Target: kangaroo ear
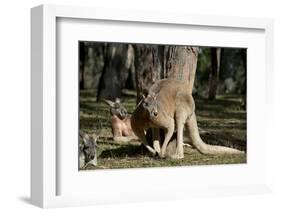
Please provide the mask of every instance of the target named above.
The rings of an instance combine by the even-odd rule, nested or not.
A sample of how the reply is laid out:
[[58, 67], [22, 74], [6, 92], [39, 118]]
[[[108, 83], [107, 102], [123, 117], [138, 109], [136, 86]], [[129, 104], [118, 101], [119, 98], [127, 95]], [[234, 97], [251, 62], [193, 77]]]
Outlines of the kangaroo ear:
[[89, 135], [85, 133], [82, 139], [83, 139], [85, 145], [88, 145], [91, 140]]
[[84, 133], [81, 129], [79, 132], [79, 136], [83, 139], [84, 138], [86, 133]]
[[115, 103], [121, 103], [121, 100], [118, 98], [116, 98], [115, 101]]
[[81, 131], [79, 133], [81, 138], [83, 139], [85, 145], [87, 145], [88, 144], [90, 140], [90, 136], [87, 134]]
[[94, 133], [91, 135], [94, 140], [96, 141], [99, 137], [99, 135], [95, 133]]
[[106, 99], [102, 100], [108, 105], [111, 107], [113, 107], [115, 103], [112, 101]]
[[89, 141], [93, 144], [91, 145], [93, 145], [97, 147], [98, 147], [97, 141], [99, 137], [99, 135], [95, 133], [94, 132], [91, 136], [92, 138], [93, 139]]
[[147, 96], [147, 97], [151, 97], [155, 99], [156, 98], [156, 94], [154, 92], [150, 92]]

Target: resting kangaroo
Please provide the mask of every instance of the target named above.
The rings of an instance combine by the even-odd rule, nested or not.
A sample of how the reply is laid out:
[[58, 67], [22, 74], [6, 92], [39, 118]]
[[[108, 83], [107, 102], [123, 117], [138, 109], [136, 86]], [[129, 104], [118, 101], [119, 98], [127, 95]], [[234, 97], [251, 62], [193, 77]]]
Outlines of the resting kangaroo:
[[139, 104], [133, 114], [131, 120], [132, 128], [136, 134], [136, 135], [140, 137], [146, 147], [155, 155], [156, 150], [149, 146], [145, 136], [145, 130], [149, 128], [160, 128], [165, 130], [165, 138], [160, 153], [159, 152], [160, 157], [165, 157], [166, 148], [176, 128], [177, 134], [177, 142], [176, 155], [171, 157], [179, 159], [184, 157], [183, 144], [183, 130], [185, 123], [186, 125], [187, 135], [190, 141], [190, 144], [203, 154], [219, 154], [228, 153], [233, 154], [244, 153], [236, 149], [220, 146], [216, 146], [205, 144], [200, 137], [197, 124], [195, 112], [195, 104], [192, 95], [186, 92], [186, 84], [180, 81], [175, 80], [165, 79], [157, 82], [151, 87], [147, 96]]
[[96, 166], [97, 164], [97, 149], [96, 151], [97, 145], [97, 140], [99, 136], [98, 135], [94, 133], [91, 135], [89, 135], [81, 131], [80, 132], [80, 137], [82, 138], [83, 142], [82, 144], [79, 144], [79, 158], [80, 170], [88, 166], [86, 165], [92, 165]]
[[137, 138], [134, 133], [131, 127], [131, 117], [132, 116], [128, 115], [127, 111], [123, 105], [121, 103], [119, 99], [115, 99], [117, 100], [115, 102], [108, 100], [104, 100], [104, 102], [110, 106], [111, 119], [111, 123], [113, 138], [114, 141], [119, 141], [126, 142]]

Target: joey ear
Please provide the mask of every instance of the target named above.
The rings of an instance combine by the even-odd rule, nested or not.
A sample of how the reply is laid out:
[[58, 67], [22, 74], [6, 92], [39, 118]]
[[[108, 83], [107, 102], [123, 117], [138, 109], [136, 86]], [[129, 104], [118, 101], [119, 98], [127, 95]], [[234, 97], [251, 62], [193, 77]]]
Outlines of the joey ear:
[[89, 141], [93, 144], [91, 145], [94, 145], [96, 147], [98, 147], [97, 141], [99, 137], [100, 136], [94, 133], [91, 135], [92, 139], [92, 140]]
[[103, 99], [104, 102], [111, 107], [113, 107], [115, 103], [112, 101], [105, 99]]
[[84, 138], [86, 133], [84, 133], [81, 129], [79, 132], [79, 136], [83, 139]]
[[90, 140], [90, 136], [88, 134], [84, 133], [83, 134], [82, 138], [86, 146], [88, 144]]
[[98, 135], [94, 141], [93, 139], [93, 144], [97, 147], [99, 147], [97, 141], [99, 137]]
[[91, 135], [94, 141], [96, 141], [99, 137], [99, 135], [95, 133], [94, 133]]

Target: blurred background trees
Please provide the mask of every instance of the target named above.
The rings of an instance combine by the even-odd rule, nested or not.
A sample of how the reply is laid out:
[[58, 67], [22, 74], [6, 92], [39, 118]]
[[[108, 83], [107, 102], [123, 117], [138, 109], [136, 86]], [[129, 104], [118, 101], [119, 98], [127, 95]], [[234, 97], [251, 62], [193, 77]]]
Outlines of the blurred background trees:
[[[106, 99], [114, 100], [119, 97], [129, 114], [133, 112], [142, 95], [147, 93], [152, 84], [158, 80], [166, 78], [176, 79], [188, 82], [187, 92], [192, 92], [196, 103], [196, 113], [201, 136], [206, 143], [214, 145], [222, 145], [246, 150], [246, 81], [247, 54], [246, 49], [238, 48], [208, 47], [200, 47], [146, 44], [131, 44], [92, 42], [79, 42], [79, 83], [80, 87], [79, 102], [79, 125], [81, 130], [90, 133], [100, 130], [99, 147], [99, 164], [109, 168], [159, 166], [175, 165], [173, 161], [155, 161], [150, 158], [145, 162], [144, 149], [140, 148], [138, 140], [128, 143], [112, 143], [111, 117], [108, 108], [101, 100]], [[212, 158], [200, 155], [192, 149], [184, 149], [190, 153], [180, 164], [184, 165], [225, 163], [245, 162], [246, 157], [230, 158]], [[152, 143], [155, 135], [163, 142], [164, 132], [160, 129], [160, 134], [152, 134], [153, 131], [148, 130], [146, 135], [148, 142]], [[176, 140], [172, 140], [170, 150], [174, 150]]]
[[[104, 99], [109, 99], [122, 98], [123, 94], [129, 91], [134, 94], [139, 98], [142, 93], [145, 93], [154, 82], [159, 79], [168, 78], [191, 80], [191, 90], [194, 80], [193, 94], [206, 99], [216, 99], [217, 95], [224, 94], [241, 94], [243, 107], [246, 107], [246, 49], [238, 48], [195, 47], [166, 45], [130, 44], [95, 42], [79, 42], [79, 69], [80, 89], [91, 89], [96, 93], [97, 101]], [[192, 70], [196, 68], [196, 77], [192, 76]]]
[[99, 80], [97, 95], [97, 100], [108, 99], [114, 100], [116, 98], [121, 98], [122, 89], [128, 87], [126, 88], [134, 89], [134, 54], [132, 46], [129, 44], [122, 44], [113, 43], [109, 44], [103, 44], [103, 55], [104, 63], [103, 68], [101, 71], [101, 76]]

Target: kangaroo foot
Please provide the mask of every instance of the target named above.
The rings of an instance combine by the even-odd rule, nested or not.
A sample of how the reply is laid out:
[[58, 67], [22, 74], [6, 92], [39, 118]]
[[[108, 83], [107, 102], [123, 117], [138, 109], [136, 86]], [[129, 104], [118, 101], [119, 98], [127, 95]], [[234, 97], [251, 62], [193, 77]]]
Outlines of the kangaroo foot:
[[154, 157], [157, 155], [157, 152], [154, 150], [155, 151], [149, 150], [149, 156]]
[[166, 158], [165, 152], [163, 152], [162, 149], [159, 153], [159, 157], [162, 158]]
[[184, 143], [183, 146], [186, 147], [192, 148], [192, 146], [190, 144], [186, 143]]
[[183, 159], [184, 157], [184, 155], [182, 154], [173, 154], [175, 155], [171, 155], [170, 158], [173, 159]]

